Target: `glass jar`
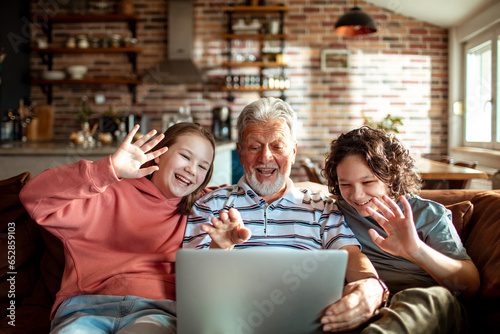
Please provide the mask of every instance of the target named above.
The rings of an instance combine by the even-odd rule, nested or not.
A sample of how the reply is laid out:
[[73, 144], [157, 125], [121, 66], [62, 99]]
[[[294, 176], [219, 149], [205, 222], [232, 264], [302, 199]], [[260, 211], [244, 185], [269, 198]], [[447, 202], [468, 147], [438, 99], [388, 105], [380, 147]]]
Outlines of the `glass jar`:
[[111, 36], [111, 47], [120, 47], [121, 45], [121, 36], [116, 34]]
[[99, 48], [100, 46], [100, 39], [96, 37], [93, 37], [89, 39], [89, 41], [90, 47], [95, 48]]

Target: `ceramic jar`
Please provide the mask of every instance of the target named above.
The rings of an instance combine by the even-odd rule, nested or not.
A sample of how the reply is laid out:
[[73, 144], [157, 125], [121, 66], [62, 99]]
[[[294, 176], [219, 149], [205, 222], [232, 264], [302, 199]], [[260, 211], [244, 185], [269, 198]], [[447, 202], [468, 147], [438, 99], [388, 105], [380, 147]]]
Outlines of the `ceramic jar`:
[[66, 48], [75, 48], [76, 46], [76, 41], [74, 37], [69, 37], [66, 41], [66, 45], [65, 43]]
[[98, 136], [98, 141], [103, 144], [111, 144], [113, 140], [112, 134], [108, 132], [104, 133], [99, 133]]
[[79, 35], [77, 44], [78, 48], [87, 48], [89, 47], [89, 43], [87, 37], [84, 35]]

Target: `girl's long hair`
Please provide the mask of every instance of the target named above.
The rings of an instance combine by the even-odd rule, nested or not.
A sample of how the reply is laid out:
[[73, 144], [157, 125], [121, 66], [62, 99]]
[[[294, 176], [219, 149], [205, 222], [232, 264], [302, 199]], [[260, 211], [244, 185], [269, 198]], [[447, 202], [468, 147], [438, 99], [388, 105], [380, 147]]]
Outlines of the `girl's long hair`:
[[[166, 146], [169, 147], [176, 143], [179, 136], [189, 134], [197, 135], [207, 139], [210, 143], [213, 149], [213, 154], [211, 163], [203, 182], [195, 191], [183, 197], [179, 205], [179, 210], [181, 214], [186, 215], [190, 214], [193, 206], [199, 194], [208, 184], [213, 174], [213, 163], [215, 155], [215, 140], [211, 132], [200, 125], [196, 123], [185, 122], [181, 122], [170, 127], [164, 132], [165, 138], [149, 151], [151, 152]], [[143, 165], [142, 168], [156, 165], [155, 161], [151, 160]], [[147, 175], [147, 178], [151, 180], [153, 174]]]

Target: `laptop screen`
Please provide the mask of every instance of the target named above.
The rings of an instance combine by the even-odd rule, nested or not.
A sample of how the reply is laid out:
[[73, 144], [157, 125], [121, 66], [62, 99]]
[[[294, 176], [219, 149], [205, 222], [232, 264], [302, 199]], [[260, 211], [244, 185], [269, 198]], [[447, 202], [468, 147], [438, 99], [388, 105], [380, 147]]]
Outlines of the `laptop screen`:
[[348, 252], [340, 250], [302, 250], [278, 248], [259, 247], [240, 250], [204, 250], [184, 249], [178, 250], [176, 262], [177, 316], [179, 334], [221, 333], [236, 334], [295, 333], [299, 334], [312, 333], [321, 333], [321, 325], [319, 321], [326, 307], [338, 300], [342, 295]]

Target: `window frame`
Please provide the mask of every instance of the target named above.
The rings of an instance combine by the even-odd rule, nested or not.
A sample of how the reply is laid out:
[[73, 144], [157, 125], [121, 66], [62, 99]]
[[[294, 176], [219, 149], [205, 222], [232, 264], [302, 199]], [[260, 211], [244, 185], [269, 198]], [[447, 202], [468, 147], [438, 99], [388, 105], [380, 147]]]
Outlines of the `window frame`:
[[[499, 90], [500, 83], [498, 50], [500, 45], [500, 24], [497, 24], [465, 42], [463, 46], [463, 66], [462, 68], [464, 80], [464, 84], [462, 85], [464, 100], [464, 110], [461, 135], [462, 133], [463, 146], [467, 147], [487, 149], [500, 150], [500, 138], [497, 138], [497, 128], [500, 127], [500, 109], [498, 108]], [[491, 67], [492, 71], [491, 80], [491, 106], [492, 110], [491, 121], [491, 142], [472, 142], [466, 141], [467, 113], [467, 102], [466, 98], [467, 90], [467, 86], [466, 82], [467, 78], [467, 56], [469, 51], [474, 49], [490, 40], [492, 53], [491, 62]]]

